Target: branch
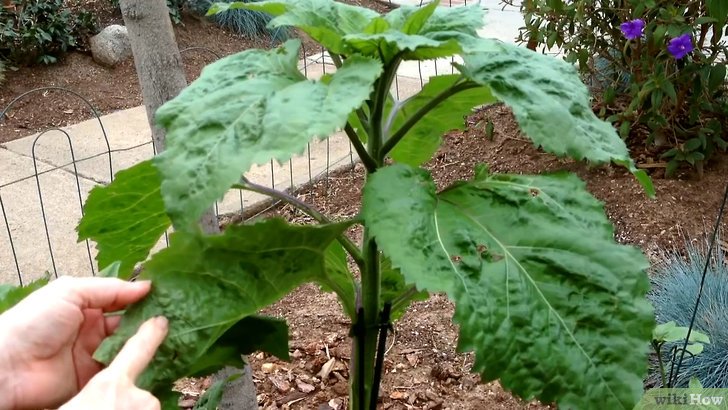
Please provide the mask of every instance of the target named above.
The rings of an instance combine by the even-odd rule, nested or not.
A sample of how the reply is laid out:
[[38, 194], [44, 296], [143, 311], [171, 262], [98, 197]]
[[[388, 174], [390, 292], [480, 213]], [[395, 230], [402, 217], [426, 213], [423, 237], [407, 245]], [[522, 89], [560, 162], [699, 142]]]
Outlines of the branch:
[[[360, 144], [360, 140], [355, 132], [353, 138], [351, 134], [350, 136], [350, 131], [345, 129], [347, 135], [356, 148], [357, 152], [369, 171], [370, 167], [367, 164], [367, 160], [364, 159], [365, 157], [362, 152], [366, 154], [366, 150], [364, 149], [363, 145], [357, 146], [358, 141]], [[368, 132], [368, 121], [362, 109], [358, 108], [356, 111], [356, 114], [363, 127], [365, 132]], [[343, 65], [343, 61], [340, 55], [329, 51], [329, 54], [337, 69]], [[360, 152], [360, 148], [364, 150]]]
[[[370, 114], [371, 118], [368, 143], [368, 151], [378, 165], [382, 163], [385, 156], [382, 150], [382, 146], [384, 134], [382, 119], [386, 101], [390, 91], [391, 85], [396, 75], [397, 69], [402, 56], [398, 53], [386, 67], [384, 72], [378, 81]], [[383, 55], [381, 60], [384, 61]]]
[[457, 83], [442, 92], [431, 100], [412, 115], [406, 121], [382, 146], [380, 154], [384, 156], [390, 152], [422, 117], [426, 116], [431, 110], [435, 108], [441, 103], [450, 97], [460, 92], [481, 86], [473, 81], [468, 81], [463, 83]]
[[368, 137], [371, 133], [371, 132], [369, 124], [369, 120], [361, 107], [356, 110], [355, 109], [356, 114], [364, 129]]
[[359, 138], [356, 132], [351, 125], [347, 122], [344, 129], [348, 137], [355, 149], [358, 155], [368, 172], [372, 173], [376, 171], [377, 165], [375, 161], [369, 154]]
[[334, 63], [335, 67], [340, 68], [341, 68], [342, 64], [343, 64], [342, 61], [341, 57], [337, 54], [330, 52], [332, 51], [327, 51], [329, 52], [329, 55]]
[[[241, 183], [234, 186], [236, 188], [242, 189], [272, 197], [292, 205], [313, 218], [318, 222], [322, 224], [328, 224], [333, 222], [311, 206], [300, 200], [286, 193], [251, 182], [246, 177], [241, 177]], [[359, 249], [349, 238], [342, 234], [337, 239], [340, 243], [352, 257], [357, 265], [363, 269], [364, 263], [364, 259]]]

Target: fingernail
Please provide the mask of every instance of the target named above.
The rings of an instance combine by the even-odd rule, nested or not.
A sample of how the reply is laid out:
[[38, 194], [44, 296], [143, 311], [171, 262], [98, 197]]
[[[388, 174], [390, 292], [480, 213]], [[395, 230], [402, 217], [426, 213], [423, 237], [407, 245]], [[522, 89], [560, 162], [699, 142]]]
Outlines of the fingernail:
[[135, 286], [142, 287], [151, 286], [151, 280], [139, 280], [132, 282]]
[[162, 316], [158, 316], [154, 318], [155, 324], [161, 329], [167, 329], [168, 327], [168, 320], [166, 317]]

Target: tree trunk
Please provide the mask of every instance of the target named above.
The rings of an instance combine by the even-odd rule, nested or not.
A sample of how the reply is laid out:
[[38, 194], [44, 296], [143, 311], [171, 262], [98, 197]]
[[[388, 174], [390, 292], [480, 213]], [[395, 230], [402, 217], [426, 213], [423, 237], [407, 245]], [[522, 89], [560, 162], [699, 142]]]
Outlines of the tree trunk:
[[[120, 6], [123, 18], [128, 31], [136, 69], [148, 118], [152, 133], [154, 152], [159, 153], [165, 149], [165, 130], [157, 126], [153, 117], [159, 107], [179, 94], [187, 85], [181, 57], [176, 41], [166, 2], [165, 0], [120, 0]], [[244, 369], [225, 368], [214, 377], [219, 380], [226, 378], [235, 373], [243, 373], [243, 376], [227, 385], [220, 408], [225, 410], [238, 409], [242, 410], [257, 409], [256, 391], [252, 379], [252, 373], [248, 367]], [[217, 218], [211, 208], [199, 221], [206, 233], [218, 233], [219, 229]]]

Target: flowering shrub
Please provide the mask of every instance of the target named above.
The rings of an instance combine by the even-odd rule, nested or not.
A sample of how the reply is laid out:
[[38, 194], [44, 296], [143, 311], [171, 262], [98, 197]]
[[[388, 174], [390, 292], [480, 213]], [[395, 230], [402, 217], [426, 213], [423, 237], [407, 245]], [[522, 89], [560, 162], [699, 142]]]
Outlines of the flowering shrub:
[[623, 138], [632, 137], [632, 143], [644, 143], [656, 149], [668, 161], [666, 174], [672, 174], [683, 161], [694, 165], [700, 174], [704, 163], [715, 151], [728, 149], [725, 133], [728, 129], [728, 100], [726, 96], [726, 40], [721, 38], [726, 32], [726, 17], [728, 13], [728, 1], [718, 0], [679, 2], [668, 0], [530, 0], [521, 3], [526, 23], [519, 36], [520, 42], [527, 42], [532, 49], [539, 45], [562, 48], [567, 61], [576, 63], [600, 97], [600, 114], [617, 125]]

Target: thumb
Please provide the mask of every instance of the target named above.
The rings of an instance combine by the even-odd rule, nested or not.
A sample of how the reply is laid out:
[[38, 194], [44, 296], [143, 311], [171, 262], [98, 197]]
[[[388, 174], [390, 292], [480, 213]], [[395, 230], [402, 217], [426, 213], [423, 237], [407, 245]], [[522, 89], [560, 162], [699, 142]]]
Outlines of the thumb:
[[108, 368], [114, 372], [127, 376], [130, 380], [135, 381], [137, 377], [141, 374], [153, 358], [158, 348], [162, 343], [168, 332], [168, 322], [165, 317], [159, 316], [148, 320], [141, 325], [136, 334], [127, 341], [119, 353]]

